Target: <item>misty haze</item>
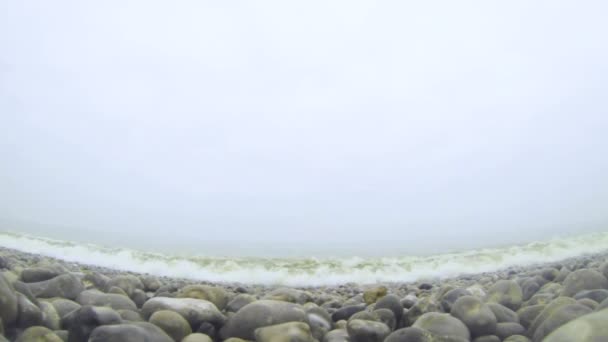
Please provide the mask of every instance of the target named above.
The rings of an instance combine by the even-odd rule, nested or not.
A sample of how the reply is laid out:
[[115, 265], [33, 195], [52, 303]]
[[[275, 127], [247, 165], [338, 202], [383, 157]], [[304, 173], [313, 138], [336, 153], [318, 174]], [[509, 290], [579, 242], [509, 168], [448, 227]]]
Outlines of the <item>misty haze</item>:
[[[319, 293], [307, 294], [331, 316], [348, 305], [377, 303], [368, 296], [381, 285], [404, 304], [404, 297], [444, 299], [446, 286], [467, 289], [467, 295], [517, 311], [526, 307], [526, 288], [558, 283], [562, 296], [577, 298], [582, 290], [608, 291], [608, 230], [608, 24], [605, 19], [608, 4], [600, 1], [380, 3], [349, 1], [291, 3], [287, 2], [115, 1], [98, 2], [32, 1], [0, 3], [0, 265], [6, 271], [0, 285], [7, 282], [18, 294], [20, 285], [52, 280], [26, 274], [78, 274], [85, 287], [93, 270], [111, 279], [119, 272], [134, 272], [167, 280], [176, 278], [224, 284], [227, 299], [234, 299], [237, 284], [258, 299], [285, 299], [264, 286], [285, 286], [289, 289], [357, 284], [332, 300], [340, 305], [324, 307]], [[217, 335], [206, 332], [214, 342], [234, 337], [265, 342], [275, 332], [239, 331], [240, 321], [206, 296], [228, 320], [213, 322]], [[524, 296], [518, 304], [495, 301], [491, 294], [501, 281], [516, 284]], [[566, 326], [545, 339], [553, 330], [531, 328], [520, 318], [525, 334], [531, 341], [567, 341]], [[437, 335], [432, 325], [398, 313], [387, 333], [415, 326]], [[25, 340], [25, 327], [0, 310], [7, 338]], [[571, 289], [566, 272], [595, 271], [582, 288]], [[341, 329], [333, 315], [328, 330], [346, 329], [351, 341], [366, 341], [350, 323]], [[467, 327], [466, 342], [484, 334], [508, 338], [497, 331], [480, 332], [452, 311]], [[93, 339], [102, 333], [75, 334], [63, 325], [71, 341]], [[307, 320], [316, 341], [343, 341], [330, 339]], [[150, 320], [132, 292], [125, 290], [146, 322]], [[34, 285], [33, 296], [44, 299], [51, 293]], [[141, 290], [153, 298], [160, 293], [143, 282]], [[605, 296], [586, 306], [608, 307]], [[494, 271], [491, 281], [479, 276]], [[175, 287], [177, 297], [189, 291]], [[80, 298], [58, 295], [84, 304]], [[190, 321], [192, 332], [202, 328]]]

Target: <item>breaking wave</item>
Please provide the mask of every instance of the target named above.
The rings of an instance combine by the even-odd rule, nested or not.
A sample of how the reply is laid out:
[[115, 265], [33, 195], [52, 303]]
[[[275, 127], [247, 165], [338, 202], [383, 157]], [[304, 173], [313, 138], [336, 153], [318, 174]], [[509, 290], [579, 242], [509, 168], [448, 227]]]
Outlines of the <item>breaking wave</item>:
[[123, 248], [111, 248], [95, 245], [58, 240], [11, 232], [0, 232], [0, 246], [73, 262], [142, 273], [215, 282], [299, 286], [317, 286], [353, 283], [366, 284], [382, 282], [408, 282], [420, 279], [453, 277], [463, 274], [471, 274], [495, 271], [511, 267], [554, 262], [573, 257], [608, 251], [608, 232], [554, 238], [550, 240], [497, 248], [480, 249], [429, 256], [412, 256], [373, 258], [347, 257], [343, 258], [269, 258], [235, 257], [183, 256], [155, 253]]

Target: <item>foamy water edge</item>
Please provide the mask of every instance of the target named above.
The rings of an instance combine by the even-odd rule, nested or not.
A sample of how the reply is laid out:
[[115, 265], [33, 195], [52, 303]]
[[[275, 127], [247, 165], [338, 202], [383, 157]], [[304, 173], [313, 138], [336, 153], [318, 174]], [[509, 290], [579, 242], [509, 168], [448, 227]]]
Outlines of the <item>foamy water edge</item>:
[[444, 279], [466, 274], [473, 274], [496, 271], [511, 267], [555, 262], [574, 257], [608, 251], [608, 232], [595, 233], [566, 237], [554, 238], [549, 240], [498, 248], [490, 248], [428, 256], [412, 256], [377, 258], [350, 257], [346, 258], [251, 258], [195, 256], [187, 257], [147, 252], [124, 248], [113, 248], [46, 238], [13, 232], [0, 232], [0, 246], [21, 251], [68, 261], [127, 271], [179, 278], [224, 283], [300, 286], [319, 286], [352, 283], [365, 284], [395, 282], [411, 282], [421, 279], [433, 278]]

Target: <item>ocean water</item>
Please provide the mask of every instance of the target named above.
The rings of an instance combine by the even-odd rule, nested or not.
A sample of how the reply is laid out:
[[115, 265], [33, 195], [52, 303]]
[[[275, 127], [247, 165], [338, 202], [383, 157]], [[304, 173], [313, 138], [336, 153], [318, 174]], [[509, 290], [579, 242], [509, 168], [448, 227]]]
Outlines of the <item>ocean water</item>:
[[168, 253], [160, 253], [124, 248], [112, 248], [93, 244], [53, 239], [14, 232], [0, 232], [0, 246], [70, 261], [128, 271], [217, 282], [233, 282], [251, 284], [302, 286], [319, 286], [349, 283], [369, 284], [380, 282], [406, 282], [432, 278], [445, 278], [465, 274], [471, 274], [494, 271], [514, 266], [521, 266], [558, 261], [567, 258], [608, 251], [608, 231], [558, 237], [542, 241], [492, 248], [473, 249], [459, 252], [431, 255], [408, 255], [385, 257], [340, 257], [320, 256], [284, 258], [250, 257], [216, 257], [205, 255], [180, 255]]

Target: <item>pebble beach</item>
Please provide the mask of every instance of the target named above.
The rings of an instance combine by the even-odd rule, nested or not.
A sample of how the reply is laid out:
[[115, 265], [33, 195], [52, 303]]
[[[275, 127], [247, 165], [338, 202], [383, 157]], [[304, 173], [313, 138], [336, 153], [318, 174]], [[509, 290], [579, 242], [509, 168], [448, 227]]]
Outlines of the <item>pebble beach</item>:
[[608, 253], [599, 253], [524, 267], [512, 267], [494, 272], [462, 275], [444, 279], [422, 279], [411, 283], [347, 284], [313, 287], [281, 286], [235, 283], [215, 283], [126, 272], [52, 258], [0, 247], [0, 313], [3, 341], [102, 341], [195, 342], [224, 341], [233, 342], [252, 341], [267, 342], [300, 341], [306, 342], [375, 341], [451, 342], [608, 341]]

